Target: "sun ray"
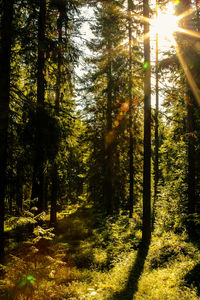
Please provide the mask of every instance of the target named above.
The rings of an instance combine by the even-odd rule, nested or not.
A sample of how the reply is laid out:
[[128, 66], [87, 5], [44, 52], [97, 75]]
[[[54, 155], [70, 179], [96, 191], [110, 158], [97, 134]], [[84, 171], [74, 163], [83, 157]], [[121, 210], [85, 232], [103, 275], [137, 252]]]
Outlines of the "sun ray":
[[179, 27], [178, 30], [178, 32], [180, 32], [188, 35], [193, 37], [200, 38], [200, 33], [196, 31], [189, 30], [184, 28]]
[[182, 55], [180, 50], [177, 44], [176, 45], [176, 50], [177, 56], [184, 71], [189, 84], [194, 95], [198, 103], [200, 104], [200, 91], [190, 71], [187, 66], [186, 62], [184, 60], [183, 55]]
[[177, 16], [177, 17], [179, 21], [182, 20], [182, 19], [187, 17], [193, 14], [195, 11], [193, 8], [191, 8], [189, 9], [183, 13]]
[[[143, 35], [143, 39], [145, 40], [150, 37], [151, 39], [154, 35], [158, 34], [160, 44], [160, 48], [167, 44], [166, 43], [170, 44], [174, 46], [177, 53], [177, 56], [184, 71], [186, 78], [191, 89], [198, 103], [200, 104], [200, 91], [192, 75], [191, 71], [190, 71], [184, 58], [175, 39], [174, 33], [178, 32], [200, 39], [200, 34], [196, 31], [189, 30], [181, 27], [180, 21], [183, 20], [194, 13], [194, 9], [189, 9], [183, 13], [179, 15], [175, 15], [175, 5], [173, 1], [166, 6], [164, 10], [158, 10], [158, 15], [150, 19], [138, 14], [133, 14], [134, 17], [140, 20], [149, 24], [151, 30]], [[144, 63], [144, 68], [146, 68], [146, 63]]]
[[135, 17], [142, 21], [147, 22], [145, 23], [150, 23], [150, 18], [145, 17], [142, 15], [137, 14], [133, 14], [133, 17]]

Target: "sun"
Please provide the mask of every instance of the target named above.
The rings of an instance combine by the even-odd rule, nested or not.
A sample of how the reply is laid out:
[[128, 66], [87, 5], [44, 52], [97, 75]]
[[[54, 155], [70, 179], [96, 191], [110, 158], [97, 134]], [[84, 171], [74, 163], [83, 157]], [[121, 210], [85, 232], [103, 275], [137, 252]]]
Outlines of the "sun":
[[160, 42], [167, 41], [173, 42], [174, 41], [174, 37], [173, 36], [175, 32], [179, 30], [179, 24], [178, 26], [179, 21], [179, 17], [175, 16], [174, 13], [174, 8], [173, 6], [170, 2], [169, 4], [165, 6], [165, 8], [161, 10], [159, 8], [158, 11], [157, 16], [154, 16], [150, 21], [150, 36], [154, 37], [154, 36], [158, 35], [158, 38]]

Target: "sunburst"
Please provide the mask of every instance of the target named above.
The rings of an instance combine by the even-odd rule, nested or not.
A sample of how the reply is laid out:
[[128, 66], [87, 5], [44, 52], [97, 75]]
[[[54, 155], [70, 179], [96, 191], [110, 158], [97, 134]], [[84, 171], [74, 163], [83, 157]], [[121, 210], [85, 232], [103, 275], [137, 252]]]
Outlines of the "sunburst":
[[151, 19], [149, 20], [150, 26], [150, 36], [153, 37], [157, 35], [159, 40], [159, 43], [161, 47], [168, 42], [174, 43], [174, 33], [178, 31], [179, 29], [179, 25], [180, 17], [175, 15], [174, 12], [174, 8], [172, 3], [171, 2], [167, 5], [166, 5], [164, 9], [161, 9], [157, 8], [157, 12], [155, 16]]
[[[200, 91], [191, 73], [176, 41], [176, 33], [179, 33], [200, 39], [200, 33], [197, 31], [190, 30], [181, 26], [181, 23], [194, 13], [194, 9], [190, 8], [179, 15], [175, 13], [180, 4], [180, 0], [175, 0], [169, 2], [164, 8], [160, 9], [157, 8], [157, 14], [151, 18], [147, 18], [143, 16], [139, 15], [133, 15], [138, 18], [143, 22], [149, 23], [150, 27], [150, 31], [143, 36], [143, 40], [148, 38], [153, 39], [154, 37], [159, 40], [159, 48], [161, 49], [167, 45], [167, 48], [170, 44], [175, 47], [179, 61], [184, 71], [189, 84], [199, 104], [200, 104]], [[200, 42], [198, 42], [198, 49], [200, 49]]]
[[165, 45], [169, 46], [170, 44], [174, 46], [177, 54], [177, 56], [184, 71], [189, 85], [195, 97], [200, 105], [200, 91], [197, 84], [194, 79], [189, 69], [182, 53], [176, 40], [176, 33], [181, 33], [199, 39], [200, 37], [200, 33], [197, 31], [190, 30], [181, 26], [188, 17], [194, 13], [194, 9], [190, 8], [182, 14], [178, 15], [175, 14], [176, 10], [180, 4], [179, 0], [171, 1], [162, 9], [157, 9], [157, 15], [150, 19], [144, 18], [139, 18], [144, 22], [148, 22], [150, 25], [150, 32], [143, 37], [144, 39], [149, 37], [153, 40], [154, 35], [159, 41], [159, 48], [162, 49]]

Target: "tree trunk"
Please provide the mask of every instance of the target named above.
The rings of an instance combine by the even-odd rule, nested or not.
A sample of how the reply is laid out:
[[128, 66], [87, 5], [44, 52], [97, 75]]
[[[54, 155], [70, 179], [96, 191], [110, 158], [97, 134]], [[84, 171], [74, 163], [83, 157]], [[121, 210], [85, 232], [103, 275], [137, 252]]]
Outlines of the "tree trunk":
[[63, 18], [62, 14], [63, 15], [62, 11], [59, 11], [59, 15], [57, 23], [58, 35], [58, 55], [57, 60], [58, 58], [57, 65], [57, 70], [56, 87], [56, 94], [55, 109], [57, 114], [59, 114], [60, 100], [60, 96], [61, 78], [61, 74], [62, 56], [62, 34]]
[[196, 12], [196, 20], [197, 18], [196, 23], [196, 30], [199, 31], [200, 31], [199, 24], [200, 18], [199, 5], [200, 5], [199, 0], [195, 0]]
[[46, 0], [40, 0], [40, 8], [38, 20], [38, 58], [37, 65], [38, 69], [37, 78], [37, 104], [38, 108], [40, 107], [44, 108], [45, 92], [45, 79], [44, 75], [45, 69], [45, 32], [46, 12]]
[[[57, 115], [59, 115], [60, 101], [60, 97], [61, 77], [62, 55], [62, 34], [63, 18], [62, 16], [63, 14], [61, 10], [59, 10], [59, 15], [57, 23], [58, 35], [58, 55], [57, 60], [58, 58], [57, 65], [57, 70], [56, 87], [56, 91], [55, 110]], [[52, 169], [52, 182], [51, 201], [50, 222], [52, 226], [56, 227], [57, 221], [57, 207], [58, 187], [58, 174], [57, 167], [58, 169], [55, 159], [56, 159], [55, 157], [53, 162]]]
[[105, 199], [107, 212], [108, 216], [113, 214], [113, 186], [112, 179], [113, 173], [112, 175], [113, 163], [113, 141], [112, 120], [112, 62], [110, 61], [111, 57], [110, 53], [111, 51], [111, 46], [109, 42], [108, 47], [108, 55], [109, 61], [108, 61], [107, 82], [107, 103], [106, 122], [106, 126], [107, 126], [106, 130], [105, 151], [105, 156], [106, 154], [105, 161]]
[[129, 217], [132, 218], [133, 210], [133, 190], [134, 178], [133, 157], [133, 109], [133, 103], [132, 82], [132, 41], [132, 28], [131, 9], [133, 8], [133, 4], [131, 0], [128, 0], [128, 26], [129, 46]]
[[195, 148], [194, 144], [195, 140], [194, 135], [194, 101], [193, 96], [191, 91], [189, 89], [187, 97], [187, 109], [188, 129], [188, 192], [187, 190], [188, 196], [188, 213], [189, 217], [188, 226], [188, 232], [192, 235], [194, 235], [195, 230], [195, 226], [194, 222], [193, 215], [195, 212], [196, 203], [195, 186], [195, 177], [196, 173], [195, 162]]
[[[152, 227], [154, 226], [155, 216], [155, 210], [156, 204], [158, 197], [158, 191], [159, 171], [159, 160], [158, 162], [159, 156], [159, 139], [158, 134], [159, 124], [158, 120], [159, 104], [159, 76], [158, 71], [159, 73], [158, 66], [159, 63], [158, 58], [158, 53], [159, 49], [158, 44], [158, 32], [156, 35], [156, 98], [155, 117], [155, 152], [154, 171], [154, 199], [153, 203], [152, 220]], [[158, 4], [156, 0], [156, 17], [158, 17]]]
[[[143, 224], [142, 239], [144, 243], [149, 243], [151, 238], [151, 77], [150, 54], [150, 38], [146, 36], [149, 31], [149, 23], [145, 21], [144, 26], [144, 37], [145, 35], [144, 44], [144, 66], [145, 70], [144, 87], [144, 154], [143, 177]], [[145, 18], [149, 18], [149, 13], [150, 9], [148, 0], [143, 0], [143, 14]]]
[[52, 175], [52, 183], [51, 198], [51, 202], [50, 219], [50, 225], [54, 227], [56, 227], [57, 221], [57, 206], [58, 188], [58, 177], [57, 166], [55, 162], [54, 162], [53, 166]]
[[13, 12], [13, 0], [2, 0], [1, 25], [1, 31], [0, 60], [0, 263], [4, 263], [4, 228], [5, 206], [5, 200], [6, 178], [7, 154], [7, 145], [8, 123], [9, 111], [10, 89], [10, 71], [11, 49], [12, 28]]
[[[198, 77], [198, 69], [191, 67], [195, 64], [187, 53], [191, 53], [195, 50], [191, 46], [194, 38], [182, 35], [181, 41], [186, 42], [187, 40], [187, 44], [182, 44], [180, 43], [179, 47], [183, 54], [181, 58], [183, 62], [183, 56], [186, 63], [187, 68], [184, 69], [186, 75], [187, 83], [187, 112], [188, 150], [188, 161], [187, 184], [188, 182], [187, 193], [188, 202], [187, 209], [189, 219], [187, 223], [188, 233], [192, 236], [190, 237], [195, 237], [195, 231], [194, 214], [196, 210], [196, 197], [195, 193], [196, 181], [196, 173], [195, 158], [196, 154], [195, 147], [195, 140], [194, 136], [195, 126], [194, 120], [195, 120], [194, 108], [197, 100], [198, 100], [198, 88], [196, 88], [196, 77]], [[185, 29], [193, 29], [195, 32], [195, 23], [194, 23], [191, 15], [184, 18], [184, 25], [183, 23]], [[190, 0], [184, 0], [177, 13], [182, 14], [190, 9], [192, 5]], [[193, 78], [191, 81], [187, 73], [187, 72], [192, 74]], [[184, 67], [183, 63], [182, 61], [183, 69]], [[195, 62], [198, 63], [198, 61]]]
[[45, 207], [44, 198], [44, 171], [45, 163], [44, 150], [42, 146], [43, 142], [42, 125], [41, 127], [42, 115], [44, 109], [45, 91], [45, 79], [44, 75], [45, 69], [45, 33], [46, 11], [46, 0], [40, 0], [40, 7], [38, 21], [38, 55], [37, 66], [38, 70], [37, 75], [37, 121], [36, 128], [35, 149], [35, 153], [33, 171], [32, 199], [38, 198], [38, 212], [43, 211]]

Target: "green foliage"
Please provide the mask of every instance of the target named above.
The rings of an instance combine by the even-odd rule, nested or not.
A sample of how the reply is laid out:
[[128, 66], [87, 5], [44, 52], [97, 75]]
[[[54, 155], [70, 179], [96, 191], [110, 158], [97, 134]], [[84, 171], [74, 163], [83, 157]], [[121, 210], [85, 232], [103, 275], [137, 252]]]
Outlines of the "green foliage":
[[[113, 299], [114, 295], [125, 289], [131, 272], [134, 266], [141, 237], [140, 222], [140, 217], [135, 211], [133, 220], [126, 215], [102, 218], [102, 214], [94, 214], [94, 208], [88, 206], [79, 208], [75, 205], [67, 210], [59, 213], [58, 218], [57, 235], [54, 240], [51, 229], [39, 226], [34, 229], [36, 236], [33, 242], [27, 242], [17, 249], [11, 252], [12, 256], [8, 257], [8, 265], [4, 268], [5, 275], [1, 283], [0, 294], [2, 298], [6, 295], [20, 299], [31, 297], [35, 299], [45, 299], [45, 297], [59, 299], [63, 298], [88, 299]], [[193, 244], [188, 242], [186, 234], [178, 235], [171, 231], [156, 235], [154, 233], [142, 275], [138, 283], [138, 291], [133, 297], [137, 300], [143, 299], [156, 300], [168, 298], [185, 300], [187, 299], [198, 300], [194, 286], [198, 286], [193, 270], [198, 269], [199, 251]], [[40, 215], [39, 219], [45, 217]]]
[[[15, 1], [15, 12], [13, 26], [14, 31], [12, 48], [11, 69], [11, 87], [9, 128], [8, 137], [8, 158], [7, 175], [8, 179], [6, 209], [11, 215], [15, 214], [20, 215], [26, 207], [23, 202], [31, 198], [31, 193], [33, 173], [40, 173], [39, 162], [37, 171], [34, 170], [34, 164], [36, 153], [38, 152], [39, 159], [43, 159], [43, 165], [45, 177], [45, 184], [43, 187], [45, 198], [52, 199], [50, 194], [52, 183], [52, 178], [51, 174], [52, 166], [55, 162], [59, 165], [58, 177], [58, 185], [60, 189], [58, 197], [61, 202], [71, 197], [73, 201], [82, 194], [82, 180], [77, 180], [77, 173], [84, 173], [78, 151], [75, 151], [77, 139], [79, 134], [79, 126], [75, 116], [75, 103], [72, 99], [74, 91], [74, 68], [78, 62], [78, 58], [80, 53], [72, 37], [79, 34], [80, 22], [74, 22], [75, 16], [79, 13], [80, 1], [51, 1], [47, 2], [47, 12], [45, 28], [45, 51], [44, 55], [45, 61], [45, 101], [43, 109], [38, 109], [37, 104], [37, 81], [38, 27], [39, 1], [30, 2], [25, 0], [23, 1]], [[57, 75], [58, 53], [61, 55], [60, 80], [60, 107], [58, 116], [55, 106], [57, 87]], [[62, 39], [58, 41], [58, 24], [60, 21], [59, 9], [63, 8], [62, 13]], [[73, 183], [71, 189], [75, 190], [71, 196], [69, 191], [72, 181]], [[72, 161], [69, 157], [69, 147], [73, 157]], [[70, 174], [69, 170], [73, 170], [70, 184]], [[39, 127], [40, 139], [37, 141]], [[40, 180], [38, 175], [36, 181]]]
[[[95, 54], [86, 59], [86, 63], [89, 63], [89, 70], [82, 81], [85, 92], [84, 96], [85, 100], [85, 109], [87, 116], [85, 120], [87, 127], [87, 134], [90, 153], [87, 163], [88, 165], [88, 186], [90, 198], [99, 210], [105, 211], [109, 201], [112, 202], [115, 214], [119, 212], [119, 208], [127, 209], [129, 165], [129, 136], [130, 130], [134, 130], [134, 165], [137, 165], [137, 172], [135, 172], [135, 179], [134, 186], [135, 198], [139, 198], [140, 191], [139, 188], [141, 176], [140, 170], [141, 166], [140, 152], [141, 132], [142, 131], [140, 106], [141, 88], [142, 68], [140, 46], [133, 33], [132, 37], [134, 45], [132, 48], [133, 66], [133, 73], [138, 75], [132, 77], [132, 87], [134, 106], [134, 120], [133, 129], [129, 129], [129, 113], [130, 109], [129, 104], [129, 87], [128, 83], [129, 71], [128, 45], [125, 36], [129, 35], [126, 28], [127, 18], [123, 1], [118, 1], [112, 2], [109, 1], [101, 3], [95, 7], [95, 14], [97, 22], [91, 26], [94, 37], [89, 45], [89, 49]], [[112, 191], [112, 200], [106, 196], [108, 190]], [[133, 31], [139, 31], [139, 27], [133, 25]], [[106, 174], [110, 172], [110, 177]]]
[[[172, 229], [178, 232], [184, 231], [187, 212], [187, 170], [188, 166], [187, 157], [187, 136], [185, 131], [186, 123], [186, 106], [182, 95], [177, 88], [182, 86], [181, 80], [177, 80], [174, 84], [174, 88], [172, 94], [167, 97], [164, 103], [165, 115], [167, 117], [160, 121], [160, 126], [161, 144], [159, 150], [159, 167], [160, 171], [159, 190], [159, 197], [155, 207], [156, 220], [155, 229], [161, 232]], [[173, 102], [169, 99], [173, 98]]]
[[140, 235], [135, 229], [136, 225], [132, 219], [129, 219], [127, 215], [120, 215], [117, 217], [106, 217], [101, 225], [93, 233], [96, 237], [95, 236], [96, 245], [101, 247], [101, 248], [106, 250], [107, 256], [107, 267], [111, 267], [120, 261], [124, 257], [125, 253], [137, 248], [139, 244], [140, 239]]
[[141, 299], [157, 300], [162, 299], [180, 299], [184, 300], [189, 299], [198, 299], [195, 287], [186, 283], [185, 278], [199, 261], [199, 250], [192, 243], [188, 242], [188, 238], [186, 234], [178, 235], [171, 232], [166, 232], [159, 236], [153, 235], [152, 242], [150, 246], [143, 273], [139, 280], [137, 293], [134, 295], [134, 299], [140, 300]]
[[35, 229], [34, 227], [33, 234], [37, 237], [33, 239], [34, 244], [35, 243], [39, 241], [41, 240], [39, 239], [43, 239], [52, 240], [54, 238], [55, 234], [51, 232], [55, 229], [53, 228], [49, 228], [45, 229], [39, 226], [38, 225]]
[[64, 248], [54, 245], [49, 241], [45, 239], [41, 239], [34, 244], [30, 243], [25, 244], [20, 248], [10, 257], [9, 262], [6, 268], [5, 277], [3, 281], [4, 293], [1, 289], [1, 296], [3, 300], [6, 296], [10, 299], [16, 298], [19, 299], [27, 299], [27, 297], [32, 297], [32, 299], [46, 299], [44, 298], [53, 299], [59, 299], [67, 293], [67, 286], [70, 282], [78, 280], [79, 272], [72, 266], [65, 253]]
[[193, 245], [185, 241], [185, 237], [184, 234], [182, 238], [176, 235], [172, 232], [167, 232], [160, 236], [156, 237], [152, 240], [150, 255], [149, 253], [148, 259], [150, 266], [150, 268], [155, 269], [160, 268], [164, 268], [168, 267], [174, 263], [174, 261], [178, 261], [182, 259], [183, 256], [187, 257], [194, 258], [197, 256], [198, 252]]

